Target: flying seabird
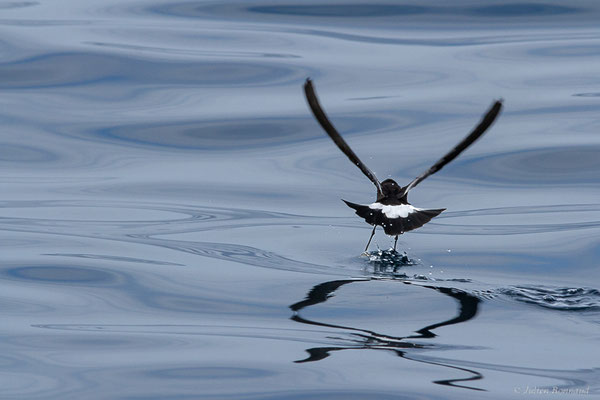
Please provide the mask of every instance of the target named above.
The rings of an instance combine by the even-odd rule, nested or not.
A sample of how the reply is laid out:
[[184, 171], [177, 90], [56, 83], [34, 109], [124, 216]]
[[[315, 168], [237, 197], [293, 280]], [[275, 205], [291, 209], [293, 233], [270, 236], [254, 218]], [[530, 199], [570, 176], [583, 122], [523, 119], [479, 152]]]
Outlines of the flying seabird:
[[432, 166], [405, 186], [400, 186], [393, 180], [389, 178], [380, 183], [375, 175], [358, 157], [341, 136], [330, 121], [321, 107], [311, 81], [309, 77], [304, 84], [304, 90], [307, 101], [314, 116], [322, 127], [338, 147], [374, 184], [377, 190], [377, 197], [375, 202], [369, 205], [362, 205], [343, 200], [347, 205], [355, 210], [357, 215], [374, 227], [365, 250], [367, 251], [377, 226], [382, 226], [386, 235], [395, 236], [394, 251], [396, 250], [398, 235], [419, 228], [446, 209], [422, 209], [412, 206], [407, 199], [408, 192], [429, 176], [440, 170], [478, 139], [492, 124], [502, 109], [502, 100], [496, 100], [477, 126], [457, 145]]

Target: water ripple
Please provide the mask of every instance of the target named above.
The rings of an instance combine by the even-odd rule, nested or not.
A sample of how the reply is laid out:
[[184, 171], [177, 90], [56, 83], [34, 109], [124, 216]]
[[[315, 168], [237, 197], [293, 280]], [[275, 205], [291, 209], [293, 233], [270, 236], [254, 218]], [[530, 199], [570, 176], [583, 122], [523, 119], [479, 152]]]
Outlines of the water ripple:
[[[438, 218], [439, 221], [431, 225], [430, 233], [437, 233], [467, 235], [473, 234], [484, 235], [511, 235], [568, 231], [587, 229], [592, 229], [600, 227], [600, 216], [595, 217], [600, 210], [600, 204], [563, 204], [565, 205], [511, 207], [448, 212]], [[494, 218], [485, 218], [485, 224], [457, 224], [445, 223], [446, 220], [461, 217], [491, 217], [495, 216], [502, 217], [502, 224], [493, 224]], [[512, 217], [522, 216], [517, 219]]]
[[0, 143], [0, 163], [15, 165], [13, 164], [24, 163], [29, 165], [35, 163], [50, 163], [58, 161], [60, 157], [56, 154], [44, 148], [30, 145], [18, 145], [2, 142], [4, 143]]
[[253, 6], [246, 8], [250, 12], [281, 15], [316, 17], [353, 18], [365, 18], [399, 16], [411, 16], [426, 14], [431, 16], [436, 15], [469, 15], [493, 18], [522, 17], [536, 17], [577, 13], [583, 11], [577, 8], [546, 4], [525, 3], [499, 4], [477, 7], [448, 7], [412, 5], [374, 4], [350, 4], [304, 5]]
[[529, 185], [571, 185], [596, 184], [600, 180], [596, 171], [600, 170], [600, 160], [597, 156], [600, 151], [600, 146], [589, 145], [583, 146], [563, 146], [555, 148], [540, 148], [533, 150], [522, 150], [493, 155], [488, 154], [482, 157], [475, 157], [462, 161], [453, 167], [452, 173], [473, 181], [480, 185], [506, 186]]
[[407, 16], [419, 14], [431, 13], [431, 8], [421, 6], [411, 5], [373, 4], [353, 4], [335, 4], [319, 5], [315, 4], [307, 5], [273, 5], [251, 6], [247, 8], [247, 11], [254, 13], [284, 15], [317, 17], [352, 18], [363, 18], [393, 16]]
[[573, 7], [569, 7], [545, 3], [525, 3], [513, 2], [515, 3], [501, 4], [496, 4], [487, 6], [475, 7], [469, 10], [470, 14], [495, 18], [520, 17], [543, 17], [553, 15], [560, 15], [578, 13], [584, 12], [584, 9], [580, 9]]
[[92, 134], [98, 137], [113, 142], [117, 140], [138, 145], [157, 146], [162, 149], [169, 147], [194, 151], [199, 149], [217, 151], [231, 151], [237, 149], [260, 148], [269, 146], [293, 143], [323, 137], [307, 123], [307, 119], [291, 118], [253, 118], [249, 119], [239, 118], [234, 120], [211, 121], [177, 122], [166, 124], [157, 123], [141, 124], [103, 128]]
[[[322, 133], [315, 129], [314, 121], [307, 116], [300, 118], [292, 116], [281, 116], [265, 118], [257, 117], [214, 120], [210, 119], [202, 119], [191, 121], [175, 121], [164, 123], [139, 123], [115, 126], [103, 126], [78, 135], [84, 138], [95, 138], [114, 143], [122, 142], [129, 145], [151, 146], [163, 151], [169, 148], [194, 152], [199, 150], [210, 151], [245, 151], [287, 145], [298, 145], [304, 142], [317, 140], [322, 141], [323, 137]], [[350, 135], [359, 132], [365, 134], [396, 127], [394, 119], [377, 116], [354, 115], [336, 118], [336, 123]]]
[[301, 58], [300, 56], [287, 53], [275, 53], [261, 52], [245, 51], [219, 50], [183, 49], [177, 49], [169, 47], [144, 46], [138, 45], [131, 45], [120, 43], [98, 42], [86, 42], [85, 44], [104, 48], [108, 48], [124, 50], [130, 50], [138, 52], [143, 52], [161, 54], [187, 55], [207, 57], [230, 58], [288, 58]]
[[577, 288], [569, 287], [530, 286], [522, 285], [501, 289], [499, 292], [515, 300], [522, 302], [539, 306], [550, 309], [565, 311], [595, 311], [600, 310], [600, 293], [597, 289], [581, 287]]
[[119, 85], [119, 82], [126, 81], [131, 84], [174, 85], [221, 87], [226, 86], [252, 86], [302, 80], [308, 74], [290, 66], [262, 63], [215, 61], [167, 61], [151, 59], [146, 60], [115, 54], [100, 54], [77, 52], [56, 53], [56, 52], [0, 64], [0, 89], [19, 89], [69, 87], [102, 83], [106, 85]]
[[[147, 245], [158, 248], [165, 248], [185, 254], [191, 254], [264, 268], [313, 273], [353, 274], [362, 272], [369, 261], [349, 264], [343, 260], [327, 265], [302, 260], [302, 254], [292, 257], [280, 255], [277, 250], [269, 250], [246, 244], [203, 240], [184, 240], [171, 237], [171, 235], [226, 231], [237, 229], [256, 229], [260, 227], [287, 227], [294, 226], [303, 227], [366, 228], [352, 217], [319, 217], [272, 212], [249, 209], [234, 209], [120, 201], [89, 202], [81, 201], [5, 201], [0, 204], [0, 229], [11, 232], [27, 232], [50, 235], [69, 236]], [[600, 205], [571, 205], [512, 207], [448, 212], [429, 225], [429, 229], [418, 233], [422, 234], [481, 235], [508, 235], [593, 229], [600, 227], [600, 219], [593, 219], [594, 215], [600, 212]], [[147, 263], [144, 259], [130, 257], [93, 255], [73, 252], [45, 252], [45, 254], [59, 255], [77, 258], [92, 258]], [[382, 274], [390, 268], [388, 261], [370, 266]], [[474, 220], [469, 224], [452, 222], [459, 217], [461, 221]], [[401, 255], [395, 268], [406, 264]], [[501, 217], [502, 224], [493, 223], [495, 217]], [[155, 260], [159, 265], [165, 262]]]
[[68, 266], [54, 266], [44, 265], [42, 266], [26, 266], [6, 269], [1, 271], [2, 274], [14, 279], [30, 281], [39, 281], [47, 283], [60, 284], [64, 284], [69, 286], [78, 285], [113, 285], [121, 280], [117, 276], [106, 271], [97, 269], [83, 268]]
[[0, 5], [0, 9], [4, 10], [13, 9], [23, 8], [35, 6], [40, 4], [39, 2], [27, 1], [14, 1], [12, 2], [4, 2]]
[[147, 377], [153, 379], [162, 379], [191, 380], [195, 381], [200, 380], [229, 380], [261, 378], [269, 376], [276, 375], [275, 371], [254, 368], [216, 367], [194, 367], [176, 368], [149, 370], [142, 372]]
[[244, 3], [228, 2], [224, 4], [214, 3], [200, 4], [196, 2], [183, 2], [157, 5], [151, 8], [152, 12], [163, 15], [176, 16], [182, 18], [213, 18], [229, 20], [252, 20], [259, 16], [261, 21], [272, 21], [276, 19], [297, 24], [310, 21], [317, 21], [322, 24], [326, 22], [352, 24], [359, 20], [359, 26], [366, 27], [376, 23], [385, 24], [402, 21], [404, 25], [419, 22], [434, 26], [458, 20], [471, 25], [487, 23], [506, 23], [507, 19], [513, 21], [543, 22], [547, 20], [560, 18], [564, 21], [588, 14], [597, 14], [597, 10], [591, 7], [590, 3], [574, 2], [570, 7], [550, 1], [542, 3], [531, 3], [522, 2], [489, 4], [484, 6], [470, 4], [466, 2], [458, 2], [442, 5], [438, 2], [418, 2], [418, 4], [366, 3], [357, 1], [333, 2], [322, 4], [300, 4], [295, 1], [287, 1], [275, 5], [267, 3], [248, 5]]
[[65, 253], [48, 253], [42, 255], [64, 257], [69, 257], [87, 259], [105, 260], [114, 261], [136, 263], [146, 264], [153, 265], [176, 266], [183, 266], [183, 264], [154, 260], [138, 258], [118, 256], [91, 254]]

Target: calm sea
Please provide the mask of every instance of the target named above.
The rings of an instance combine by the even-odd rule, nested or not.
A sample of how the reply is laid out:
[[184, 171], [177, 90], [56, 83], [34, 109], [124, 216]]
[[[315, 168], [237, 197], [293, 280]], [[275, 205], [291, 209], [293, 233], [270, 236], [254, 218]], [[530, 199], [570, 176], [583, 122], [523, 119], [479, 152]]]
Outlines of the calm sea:
[[[600, 7], [597, 1], [520, 0], [320, 1], [100, 1], [0, 1], [0, 399], [121, 399], [334, 400], [594, 398], [600, 395]], [[381, 180], [391, 177], [406, 185], [466, 135], [494, 100], [502, 97], [506, 108], [490, 131], [457, 160], [410, 192], [411, 203], [421, 208], [448, 208], [443, 214], [419, 230], [400, 236], [401, 257], [386, 252], [394, 242], [380, 232], [375, 236], [370, 257], [360, 256], [371, 230], [340, 199], [369, 205], [375, 198], [374, 187], [331, 142], [311, 116], [301, 91], [305, 78], [312, 77], [324, 108], [352, 147]]]

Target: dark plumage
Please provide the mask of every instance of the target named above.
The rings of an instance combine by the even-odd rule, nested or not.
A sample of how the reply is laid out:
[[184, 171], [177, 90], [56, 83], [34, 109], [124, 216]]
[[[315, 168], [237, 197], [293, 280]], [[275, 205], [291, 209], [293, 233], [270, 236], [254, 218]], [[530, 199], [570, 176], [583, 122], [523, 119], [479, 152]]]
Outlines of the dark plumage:
[[315, 117], [322, 127], [342, 152], [373, 182], [377, 189], [377, 201], [369, 205], [361, 205], [342, 200], [369, 224], [374, 226], [372, 233], [365, 250], [365, 252], [368, 248], [377, 226], [382, 226], [386, 234], [395, 236], [394, 251], [396, 247], [399, 234], [421, 227], [446, 209], [421, 209], [411, 206], [407, 199], [408, 192], [429, 176], [440, 170], [478, 139], [492, 124], [502, 109], [502, 100], [496, 101], [469, 135], [431, 167], [405, 186], [400, 186], [393, 179], [388, 179], [380, 183], [373, 172], [361, 161], [337, 131], [328, 118], [319, 103], [311, 80], [307, 78], [304, 88], [306, 99]]

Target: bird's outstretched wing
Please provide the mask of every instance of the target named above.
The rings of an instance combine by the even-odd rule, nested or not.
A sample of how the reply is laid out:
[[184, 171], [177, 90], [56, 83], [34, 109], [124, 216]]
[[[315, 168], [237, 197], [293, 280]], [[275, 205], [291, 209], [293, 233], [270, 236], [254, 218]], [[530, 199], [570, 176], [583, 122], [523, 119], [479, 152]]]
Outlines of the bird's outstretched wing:
[[307, 101], [315, 117], [322, 127], [338, 147], [350, 160], [354, 164], [374, 183], [377, 189], [378, 199], [382, 194], [381, 185], [375, 175], [358, 157], [353, 151], [331, 123], [320, 105], [311, 80], [307, 79], [304, 85], [304, 90]]
[[465, 137], [462, 141], [427, 170], [420, 175], [407, 185], [404, 190], [403, 195], [405, 195], [422, 181], [431, 175], [442, 169], [443, 167], [454, 159], [462, 152], [478, 139], [492, 124], [500, 112], [502, 107], [502, 100], [497, 100], [491, 107], [477, 126], [473, 129], [471, 133]]

